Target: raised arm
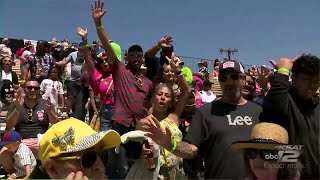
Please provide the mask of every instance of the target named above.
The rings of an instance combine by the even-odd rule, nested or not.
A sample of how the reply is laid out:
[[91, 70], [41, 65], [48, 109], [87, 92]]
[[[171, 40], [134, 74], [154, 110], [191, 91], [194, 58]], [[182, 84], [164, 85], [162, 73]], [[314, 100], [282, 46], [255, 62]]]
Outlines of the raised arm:
[[24, 93], [22, 89], [23, 88], [20, 88], [17, 93], [15, 103], [14, 101], [15, 106], [13, 106], [9, 111], [6, 120], [6, 129], [8, 130], [12, 130], [15, 126], [17, 122], [24, 103], [25, 94]]
[[108, 63], [110, 67], [113, 67], [115, 60], [117, 60], [117, 57], [115, 52], [111, 45], [106, 31], [105, 30], [103, 25], [102, 24], [101, 19], [105, 14], [107, 11], [108, 10], [103, 10], [104, 2], [100, 2], [100, 0], [96, 0], [98, 1], [95, 1], [94, 5], [92, 5], [92, 16], [94, 21], [98, 36], [102, 44], [102, 46], [108, 54]]
[[165, 35], [165, 36], [161, 38], [159, 42], [145, 53], [145, 58], [148, 59], [154, 59], [154, 58], [159, 51], [163, 48], [165, 48], [170, 47], [172, 42], [173, 42], [173, 40], [172, 36], [168, 35]]
[[77, 33], [81, 36], [84, 49], [83, 47], [83, 51], [84, 57], [85, 62], [87, 65], [88, 70], [91, 76], [93, 75], [94, 65], [93, 61], [91, 59], [90, 55], [89, 46], [87, 40], [87, 29], [83, 29], [79, 27], [77, 29]]
[[174, 55], [174, 51], [172, 54], [171, 60], [169, 57], [166, 57], [170, 65], [174, 72], [177, 77], [177, 82], [181, 89], [180, 90], [180, 94], [178, 98], [178, 102], [176, 104], [174, 112], [169, 115], [169, 118], [174, 121], [178, 126], [179, 124], [179, 118], [181, 115], [186, 105], [187, 100], [191, 91], [191, 89], [186, 80], [184, 76], [183, 72], [180, 68], [180, 59]]
[[288, 107], [289, 99], [289, 91], [290, 87], [289, 78], [289, 72], [287, 71], [291, 71], [293, 64], [297, 58], [292, 59], [292, 60], [285, 58], [281, 58], [276, 64], [274, 61], [270, 61], [273, 65], [278, 71], [275, 75], [274, 79], [271, 83], [271, 87], [267, 95], [264, 99], [263, 108], [263, 112], [261, 118], [262, 121], [272, 121], [272, 119], [276, 119], [278, 120], [282, 119], [287, 119], [289, 111]]
[[173, 151], [173, 154], [185, 159], [191, 159], [195, 157], [199, 152], [198, 147], [190, 143], [184, 141], [180, 142], [176, 142], [176, 147], [174, 147], [174, 143], [172, 137], [171, 131], [166, 126], [166, 129], [160, 125], [160, 122], [153, 116], [148, 116], [150, 117], [143, 119], [147, 121], [142, 127], [142, 129], [150, 132], [149, 136], [159, 145], [163, 147], [169, 151]]

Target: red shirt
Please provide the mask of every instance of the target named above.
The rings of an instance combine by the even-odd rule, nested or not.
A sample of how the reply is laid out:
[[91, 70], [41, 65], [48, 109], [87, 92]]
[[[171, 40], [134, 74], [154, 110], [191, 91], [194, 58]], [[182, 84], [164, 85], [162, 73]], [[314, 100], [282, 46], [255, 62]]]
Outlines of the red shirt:
[[121, 61], [115, 60], [112, 68], [112, 72], [114, 83], [114, 88], [115, 104], [112, 113], [112, 117], [111, 119], [128, 127], [135, 121], [139, 120], [146, 117], [150, 106], [149, 102], [152, 94], [152, 83], [147, 77], [143, 76], [141, 78], [142, 82], [142, 86], [138, 84], [132, 72], [128, 69], [126, 67]]

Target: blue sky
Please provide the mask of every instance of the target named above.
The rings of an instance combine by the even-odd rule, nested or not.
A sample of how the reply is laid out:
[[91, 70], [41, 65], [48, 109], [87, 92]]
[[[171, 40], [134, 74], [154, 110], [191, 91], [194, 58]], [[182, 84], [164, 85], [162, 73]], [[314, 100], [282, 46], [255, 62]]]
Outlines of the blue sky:
[[[319, 0], [230, 0], [141, 0], [112, 0], [104, 2], [108, 11], [102, 22], [109, 33], [110, 38], [116, 41], [126, 50], [132, 44], [139, 43], [145, 50], [154, 45], [164, 34], [171, 34], [174, 38], [175, 51], [179, 55], [212, 59], [224, 57], [219, 53], [219, 48], [238, 48], [239, 52], [234, 57], [248, 64], [268, 64], [268, 60], [283, 57], [292, 57], [298, 54], [305, 53], [319, 54], [320, 27]], [[83, 0], [1, 0], [0, 4], [1, 18], [0, 35], [12, 38], [39, 39], [51, 40], [54, 36], [59, 40], [66, 38], [72, 41], [80, 40], [76, 33], [76, 27], [80, 26], [89, 28], [89, 41], [97, 39], [91, 16], [90, 5], [93, 1]]]

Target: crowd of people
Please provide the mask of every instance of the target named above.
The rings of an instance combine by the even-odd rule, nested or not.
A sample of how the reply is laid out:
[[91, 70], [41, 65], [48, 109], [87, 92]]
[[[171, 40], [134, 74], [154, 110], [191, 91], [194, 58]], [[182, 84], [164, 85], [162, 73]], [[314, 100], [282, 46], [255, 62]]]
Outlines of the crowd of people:
[[[29, 41], [15, 54], [11, 52], [9, 39], [5, 38], [0, 46], [0, 63], [1, 111], [8, 111], [5, 121], [6, 129], [0, 136], [0, 157], [2, 166], [8, 179], [107, 179], [273, 179], [320, 179], [320, 172], [319, 114], [320, 58], [313, 55], [302, 54], [291, 59], [283, 58], [276, 62], [270, 61], [273, 68], [264, 66], [245, 69], [239, 61], [228, 59], [214, 62], [213, 72], [209, 73], [207, 61], [202, 60], [198, 62], [199, 72], [192, 72], [175, 53], [172, 36], [166, 35], [145, 52], [141, 46], [136, 44], [129, 47], [123, 59], [121, 46], [110, 39], [101, 19], [106, 13], [103, 2], [96, 0], [92, 6], [92, 17], [100, 42], [88, 43], [88, 29], [79, 27], [76, 31], [82, 41], [78, 44], [64, 40], [59, 43], [55, 38], [50, 42], [38, 40], [35, 48]], [[219, 81], [223, 95], [218, 95], [211, 91], [213, 83]], [[20, 63], [21, 77], [11, 69], [16, 63]], [[60, 116], [61, 111], [68, 111], [68, 118], [62, 120]]]

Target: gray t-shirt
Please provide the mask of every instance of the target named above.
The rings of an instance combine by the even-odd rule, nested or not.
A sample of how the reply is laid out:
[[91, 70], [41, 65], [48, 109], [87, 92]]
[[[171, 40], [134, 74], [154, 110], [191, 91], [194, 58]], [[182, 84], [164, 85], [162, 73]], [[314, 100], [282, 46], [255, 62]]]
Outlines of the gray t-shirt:
[[69, 62], [71, 62], [71, 76], [70, 80], [73, 81], [75, 81], [80, 78], [81, 74], [81, 71], [82, 65], [84, 61], [84, 59], [83, 54], [82, 54], [78, 51], [76, 51], [71, 53], [67, 56], [66, 60]]

